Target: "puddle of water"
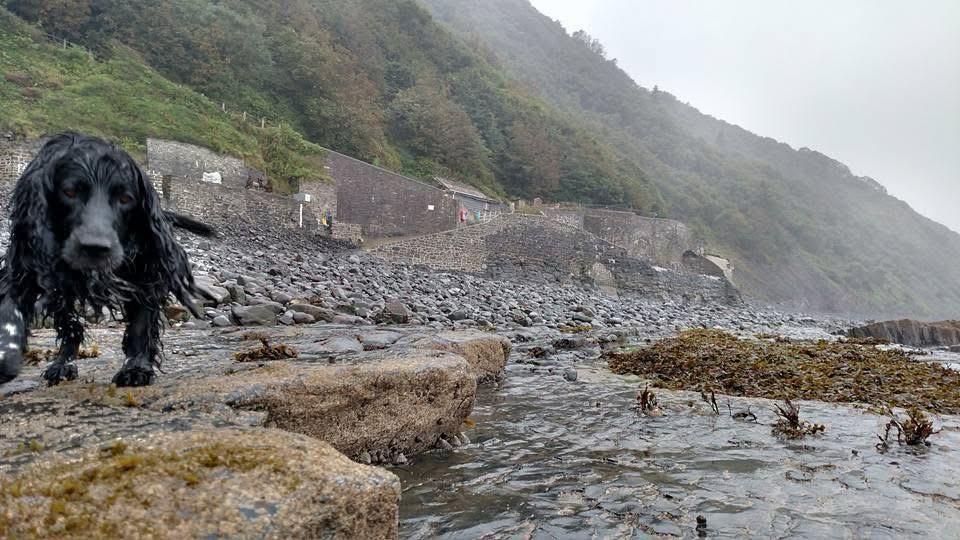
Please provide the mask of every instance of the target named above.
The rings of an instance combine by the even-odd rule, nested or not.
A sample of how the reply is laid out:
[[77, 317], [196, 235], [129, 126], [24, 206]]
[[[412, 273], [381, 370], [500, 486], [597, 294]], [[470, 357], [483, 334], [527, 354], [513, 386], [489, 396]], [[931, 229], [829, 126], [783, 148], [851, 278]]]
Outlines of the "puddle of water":
[[[553, 369], [512, 363], [501, 389], [482, 388], [473, 416], [478, 426], [468, 432], [473, 443], [452, 453], [421, 456], [409, 467], [395, 470], [403, 484], [401, 536], [407, 538], [615, 538], [653, 535], [696, 536], [696, 516], [706, 516], [708, 537], [898, 538], [908, 535], [951, 537], [960, 529], [960, 424], [957, 417], [942, 417], [943, 431], [932, 438], [932, 447], [904, 448], [895, 445], [883, 455], [874, 446], [886, 420], [853, 407], [801, 401], [801, 418], [828, 426], [825, 435], [800, 441], [780, 441], [769, 433], [774, 417], [769, 400], [731, 399], [733, 413], [750, 407], [761, 423], [750, 423], [730, 418], [725, 397], [718, 397], [723, 416], [711, 415], [696, 393], [656, 391], [664, 414], [653, 418], [635, 412], [640, 379], [610, 375], [600, 360], [575, 362], [571, 354]], [[565, 382], [561, 372], [572, 364], [580, 374], [577, 382]]]

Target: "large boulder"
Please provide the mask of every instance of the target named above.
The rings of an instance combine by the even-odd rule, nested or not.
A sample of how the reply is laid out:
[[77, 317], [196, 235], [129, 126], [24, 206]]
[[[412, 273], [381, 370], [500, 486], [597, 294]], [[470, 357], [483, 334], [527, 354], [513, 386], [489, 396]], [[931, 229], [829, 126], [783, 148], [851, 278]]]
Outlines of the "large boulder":
[[409, 322], [411, 315], [404, 303], [397, 300], [393, 300], [386, 303], [383, 309], [377, 316], [377, 322], [388, 324], [405, 324]]
[[242, 326], [271, 326], [277, 324], [278, 314], [271, 305], [261, 304], [260, 305], [242, 306], [235, 307], [233, 310], [233, 315]]
[[880, 322], [852, 329], [847, 332], [850, 337], [879, 339], [914, 347], [951, 346], [960, 345], [960, 321], [923, 322], [905, 319], [903, 320]]
[[172, 412], [180, 410], [216, 412], [226, 405], [236, 411], [253, 411], [265, 413], [266, 425], [315, 437], [328, 443], [352, 458], [358, 458], [363, 454], [373, 455], [373, 462], [393, 461], [401, 454], [410, 455], [437, 447], [441, 439], [451, 440], [459, 434], [464, 421], [472, 411], [477, 386], [475, 377], [464, 358], [447, 352], [407, 350], [401, 353], [382, 351], [362, 353], [350, 364], [307, 364], [295, 362], [277, 362], [228, 376], [209, 377], [182, 384], [168, 393], [150, 390], [140, 397], [141, 403], [151, 410]]
[[229, 303], [232, 299], [230, 292], [226, 288], [218, 286], [211, 277], [203, 275], [199, 275], [195, 277], [195, 286], [202, 294], [201, 301], [206, 304], [213, 303], [217, 305]]
[[399, 479], [388, 471], [352, 462], [327, 444], [305, 436], [274, 430], [245, 430], [236, 429], [153, 434], [139, 439], [114, 440], [71, 460], [57, 457], [35, 463], [10, 478], [0, 479], [0, 538], [102, 537], [133, 538], [396, 538], [398, 527]]

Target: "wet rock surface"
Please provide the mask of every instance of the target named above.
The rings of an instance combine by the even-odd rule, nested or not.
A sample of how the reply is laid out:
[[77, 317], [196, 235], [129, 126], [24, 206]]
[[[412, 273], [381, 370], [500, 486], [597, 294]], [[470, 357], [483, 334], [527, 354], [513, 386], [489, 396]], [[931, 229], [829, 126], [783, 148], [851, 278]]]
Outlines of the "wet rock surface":
[[[875, 445], [890, 418], [869, 412], [866, 407], [798, 400], [802, 419], [826, 426], [825, 432], [794, 441], [773, 434], [775, 400], [717, 395], [720, 415], [698, 393], [655, 389], [656, 404], [649, 410], [640, 409], [642, 393], [652, 382], [641, 377], [614, 375], [602, 359], [600, 345], [578, 350], [554, 349], [546, 359], [530, 355], [538, 349], [550, 348], [555, 335], [533, 329], [511, 335], [515, 347], [500, 387], [481, 387], [472, 416], [475, 426], [465, 431], [472, 443], [455, 451], [427, 454], [397, 472], [405, 489], [401, 505], [401, 536], [407, 538], [572, 538], [697, 537], [701, 530], [711, 538], [796, 538], [951, 537], [960, 525], [960, 480], [954, 472], [960, 464], [960, 416], [934, 416], [936, 434], [930, 447], [893, 444], [883, 453]], [[612, 346], [636, 347], [673, 333], [648, 327]], [[829, 332], [806, 325], [780, 328], [782, 334], [795, 338], [835, 340]], [[566, 370], [577, 370], [577, 381], [565, 380]], [[949, 364], [951, 357], [921, 360]]]
[[384, 469], [356, 464], [318, 440], [275, 430], [218, 429], [181, 432], [159, 432], [116, 439], [99, 446], [88, 447], [70, 458], [63, 456], [25, 469], [0, 481], [0, 536], [17, 538], [72, 537], [122, 538], [143, 537], [175, 539], [221, 537], [246, 538], [395, 538], [400, 487], [397, 477]]
[[[473, 406], [478, 379], [487, 377], [475, 364], [498, 374], [504, 370], [510, 342], [495, 335], [450, 333], [442, 340], [420, 328], [396, 328], [392, 332], [364, 331], [356, 328], [325, 325], [294, 328], [211, 330], [170, 330], [166, 336], [167, 359], [154, 387], [120, 390], [110, 385], [111, 374], [121, 362], [119, 330], [93, 330], [90, 335], [103, 353], [98, 357], [80, 361], [81, 380], [49, 388], [35, 384], [44, 365], [30, 366], [18, 381], [0, 387], [0, 469], [13, 470], [36, 456], [17, 452], [25, 441], [40, 441], [45, 452], [54, 452], [80, 445], [97, 444], [107, 437], [150, 431], [151, 425], [205, 428], [215, 425], [274, 427], [319, 438], [353, 458], [367, 452], [372, 463], [392, 463], [397, 455], [412, 455], [434, 448], [458, 435]], [[53, 346], [54, 332], [41, 329], [33, 339], [33, 347]], [[363, 339], [378, 341], [383, 347], [364, 352]], [[284, 355], [266, 354], [280, 348]]]

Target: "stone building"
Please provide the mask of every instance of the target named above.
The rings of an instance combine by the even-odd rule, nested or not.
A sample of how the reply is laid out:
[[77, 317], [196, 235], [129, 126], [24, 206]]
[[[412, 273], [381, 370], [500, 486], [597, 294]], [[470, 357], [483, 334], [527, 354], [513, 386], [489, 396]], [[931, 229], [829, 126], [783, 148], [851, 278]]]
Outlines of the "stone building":
[[440, 177], [433, 178], [446, 192], [450, 196], [459, 203], [460, 207], [466, 211], [467, 222], [472, 223], [486, 222], [498, 215], [505, 213], [507, 207], [500, 202], [485, 195], [482, 191], [465, 184]]
[[337, 222], [358, 225], [364, 237], [391, 237], [427, 234], [457, 228], [457, 215], [460, 205], [452, 196], [441, 189], [333, 151], [328, 151], [328, 164], [330, 177], [337, 183]]

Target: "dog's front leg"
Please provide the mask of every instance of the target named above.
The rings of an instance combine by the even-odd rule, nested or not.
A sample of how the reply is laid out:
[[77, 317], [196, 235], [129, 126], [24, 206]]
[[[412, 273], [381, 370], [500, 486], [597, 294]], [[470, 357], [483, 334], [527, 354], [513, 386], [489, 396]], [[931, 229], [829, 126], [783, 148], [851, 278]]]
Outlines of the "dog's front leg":
[[0, 303], [0, 385], [16, 378], [19, 374], [22, 364], [24, 353], [26, 349], [28, 329], [26, 323], [26, 316], [23, 310], [19, 309], [11, 295], [6, 295]]
[[74, 301], [65, 301], [57, 304], [54, 308], [54, 322], [57, 333], [57, 337], [59, 344], [59, 350], [56, 358], [53, 363], [49, 365], [43, 373], [43, 377], [47, 382], [49, 386], [54, 386], [65, 380], [75, 380], [78, 376], [78, 369], [74, 362], [84, 338], [84, 328], [75, 310]]
[[160, 350], [160, 334], [161, 314], [158, 308], [137, 303], [128, 303], [125, 308], [125, 314], [127, 321], [127, 326], [123, 342], [123, 349], [126, 359], [122, 369], [113, 377], [113, 382], [119, 387], [144, 386], [152, 384], [155, 378], [154, 366], [158, 363], [158, 358]]

